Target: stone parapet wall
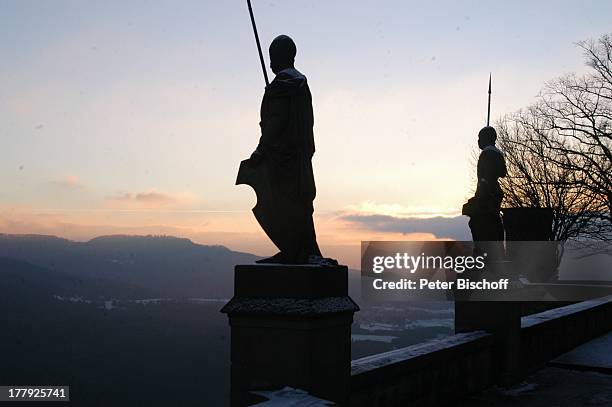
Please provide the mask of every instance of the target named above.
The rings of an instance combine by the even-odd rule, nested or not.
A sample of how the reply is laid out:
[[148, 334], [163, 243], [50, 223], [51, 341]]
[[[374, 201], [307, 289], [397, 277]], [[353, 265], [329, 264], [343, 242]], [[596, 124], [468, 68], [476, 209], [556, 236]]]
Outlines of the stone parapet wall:
[[493, 340], [492, 335], [485, 332], [473, 332], [459, 334], [356, 360], [352, 361], [350, 391], [350, 405], [358, 407], [391, 406], [436, 406], [488, 387], [491, 383], [492, 350]]
[[612, 330], [612, 296], [585, 301], [523, 317], [521, 321], [521, 366], [525, 375], [539, 368], [552, 359], [600, 335]]
[[[483, 331], [478, 331], [459, 334], [351, 361], [350, 406], [361, 407], [417, 406], [422, 407], [445, 405], [486, 388], [494, 384], [496, 360], [494, 334]], [[612, 330], [612, 296], [572, 304], [521, 318], [520, 339], [520, 366], [523, 374], [527, 374], [539, 368], [552, 359], [593, 338]]]

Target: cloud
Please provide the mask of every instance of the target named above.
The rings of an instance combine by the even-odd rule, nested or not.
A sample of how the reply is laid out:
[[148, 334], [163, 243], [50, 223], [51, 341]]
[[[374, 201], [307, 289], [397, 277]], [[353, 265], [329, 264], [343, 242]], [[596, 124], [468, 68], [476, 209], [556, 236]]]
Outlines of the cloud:
[[193, 196], [185, 194], [172, 194], [153, 190], [142, 192], [123, 192], [111, 197], [107, 201], [107, 206], [113, 208], [134, 209], [169, 208], [183, 208], [194, 202]]
[[398, 217], [389, 215], [373, 214], [346, 214], [339, 217], [343, 221], [355, 224], [366, 229], [379, 232], [410, 234], [419, 233], [430, 233], [434, 235], [438, 238], [448, 238], [456, 240], [471, 240], [466, 217], [462, 216], [448, 217], [439, 216], [426, 218], [416, 217]]
[[85, 188], [85, 186], [78, 177], [73, 175], [70, 175], [50, 182], [54, 185], [66, 189], [74, 190], [81, 189]]
[[145, 203], [158, 204], [165, 204], [174, 202], [176, 199], [170, 195], [158, 192], [152, 191], [151, 192], [135, 193], [124, 193], [117, 196], [113, 199], [120, 201], [132, 201]]
[[422, 206], [381, 203], [370, 201], [365, 201], [354, 205], [347, 206], [339, 214], [336, 219], [355, 228], [381, 235], [386, 240], [399, 238], [413, 240], [449, 239], [458, 240], [471, 240], [469, 229], [467, 223], [467, 218], [459, 215], [456, 208], [420, 205]]
[[422, 217], [449, 216], [454, 216], [458, 215], [457, 209], [451, 207], [447, 208], [427, 206], [423, 205], [419, 206], [407, 206], [395, 203], [391, 204], [379, 203], [371, 201], [363, 201], [358, 204], [346, 206], [344, 210], [345, 213], [354, 213], [362, 215], [387, 215], [400, 218], [411, 217], [417, 218]]
[[27, 117], [33, 113], [34, 109], [34, 103], [29, 95], [23, 94], [19, 97], [14, 96], [8, 99], [5, 105], [8, 108], [8, 112], [20, 117]]

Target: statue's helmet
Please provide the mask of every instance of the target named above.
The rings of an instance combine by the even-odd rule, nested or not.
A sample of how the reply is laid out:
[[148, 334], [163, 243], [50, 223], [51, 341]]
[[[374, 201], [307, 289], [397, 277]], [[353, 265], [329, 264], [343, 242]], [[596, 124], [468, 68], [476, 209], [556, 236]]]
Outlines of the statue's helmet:
[[293, 40], [289, 36], [285, 35], [278, 35], [272, 42], [269, 48], [269, 52], [271, 64], [276, 65], [285, 66], [292, 66], [297, 52], [296, 46]]
[[497, 134], [496, 131], [493, 127], [489, 126], [485, 126], [479, 131], [478, 136], [479, 145], [494, 145], [497, 138]]

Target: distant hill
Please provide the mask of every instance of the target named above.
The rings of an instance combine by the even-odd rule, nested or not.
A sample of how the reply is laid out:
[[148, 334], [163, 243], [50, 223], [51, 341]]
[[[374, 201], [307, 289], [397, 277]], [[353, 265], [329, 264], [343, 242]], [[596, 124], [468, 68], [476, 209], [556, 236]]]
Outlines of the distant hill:
[[[230, 298], [233, 290], [233, 268], [235, 264], [251, 263], [259, 257], [250, 254], [232, 251], [223, 246], [207, 246], [194, 243], [188, 239], [165, 236], [106, 236], [95, 238], [87, 242], [77, 242], [52, 236], [38, 235], [18, 235], [0, 234], [0, 257], [6, 258], [0, 265], [0, 270], [21, 270], [36, 274], [50, 285], [54, 285], [53, 278], [63, 279], [70, 278], [88, 282], [84, 285], [89, 289], [97, 284], [97, 289], [89, 291], [101, 295], [110, 295], [116, 293], [122, 297], [127, 295], [140, 296], [144, 293], [159, 297], [180, 298], [195, 297]], [[7, 258], [29, 263], [30, 267], [38, 266], [37, 271], [22, 264], [10, 263]], [[46, 278], [48, 273], [54, 273], [52, 278]]]
[[114, 298], [119, 299], [142, 298], [151, 297], [154, 293], [144, 288], [128, 284], [117, 283], [107, 279], [75, 277], [65, 273], [47, 269], [24, 261], [10, 258], [0, 257], [0, 302], [11, 303], [33, 301], [37, 303], [47, 300], [52, 300], [54, 296], [69, 298], [83, 297], [88, 299], [99, 300]]

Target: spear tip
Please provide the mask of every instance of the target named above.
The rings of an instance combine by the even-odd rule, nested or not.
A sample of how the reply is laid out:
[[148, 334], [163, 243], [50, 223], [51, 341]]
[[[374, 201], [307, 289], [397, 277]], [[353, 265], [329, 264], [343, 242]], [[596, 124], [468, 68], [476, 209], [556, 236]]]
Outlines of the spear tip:
[[491, 125], [490, 124], [490, 117], [491, 99], [491, 74], [490, 72], [488, 91], [488, 97], [487, 116], [487, 126]]

